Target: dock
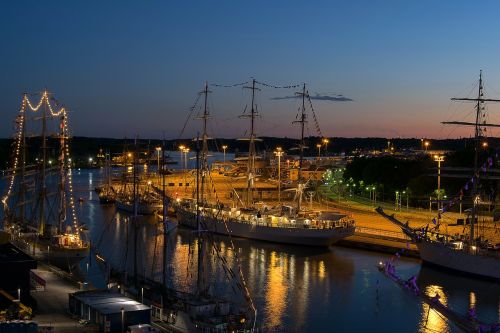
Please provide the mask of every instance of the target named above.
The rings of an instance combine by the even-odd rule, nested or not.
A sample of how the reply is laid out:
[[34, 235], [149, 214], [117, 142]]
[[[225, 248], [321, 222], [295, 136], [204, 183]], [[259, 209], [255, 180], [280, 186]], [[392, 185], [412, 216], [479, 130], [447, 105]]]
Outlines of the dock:
[[31, 292], [32, 297], [37, 301], [37, 310], [35, 314], [34, 320], [38, 323], [39, 327], [48, 330], [52, 327], [52, 332], [56, 333], [89, 332], [99, 332], [98, 328], [93, 326], [83, 325], [77, 319], [73, 319], [69, 313], [68, 309], [68, 295], [79, 290], [78, 282], [74, 282], [69, 279], [69, 274], [54, 267], [39, 262], [37, 269], [33, 270], [34, 273], [46, 281], [46, 285], [45, 290]]

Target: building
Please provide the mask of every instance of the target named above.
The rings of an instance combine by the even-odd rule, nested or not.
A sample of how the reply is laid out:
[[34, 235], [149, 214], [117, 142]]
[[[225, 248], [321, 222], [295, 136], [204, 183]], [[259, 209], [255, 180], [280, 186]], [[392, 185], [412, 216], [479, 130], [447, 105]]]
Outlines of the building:
[[92, 324], [97, 324], [102, 332], [123, 332], [127, 327], [142, 324], [151, 324], [151, 311], [150, 307], [138, 302], [119, 293], [107, 290], [93, 290], [91, 291], [79, 291], [69, 295], [69, 307], [70, 313], [79, 317], [87, 321]]
[[[306, 180], [310, 180], [317, 181], [321, 180], [325, 172], [326, 172], [326, 168], [322, 166], [311, 165], [307, 167], [301, 169], [302, 178]], [[299, 168], [291, 168], [289, 171], [289, 179], [293, 181], [297, 181], [298, 179]]]
[[17, 299], [19, 296], [22, 303], [32, 306], [34, 302], [30, 295], [30, 271], [37, 268], [37, 264], [36, 260], [16, 247], [8, 241], [9, 235], [1, 231], [0, 238], [0, 266], [5, 274], [0, 274], [0, 288], [10, 295]]

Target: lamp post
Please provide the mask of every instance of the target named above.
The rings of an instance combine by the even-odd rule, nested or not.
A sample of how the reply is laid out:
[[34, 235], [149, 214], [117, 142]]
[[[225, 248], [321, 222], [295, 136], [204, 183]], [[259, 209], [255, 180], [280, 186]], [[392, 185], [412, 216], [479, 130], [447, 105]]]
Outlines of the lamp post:
[[144, 304], [144, 287], [141, 287], [141, 303]]
[[223, 161], [225, 164], [226, 158], [226, 150], [228, 147], [227, 145], [223, 145], [222, 147], [223, 151]]
[[280, 167], [281, 163], [281, 156], [282, 158], [284, 151], [283, 153], [282, 148], [278, 147], [277, 147], [275, 152], [274, 152], [275, 154], [278, 158], [278, 200], [281, 205], [281, 171]]
[[[434, 155], [434, 159], [438, 164], [438, 171], [437, 184], [438, 188], [437, 193], [437, 208], [439, 212], [440, 206], [440, 195], [441, 197], [440, 188], [440, 177], [441, 171], [440, 173], [441, 164], [444, 160], [444, 156], [438, 155]], [[439, 214], [438, 217], [439, 219]]]
[[322, 141], [325, 146], [325, 155], [327, 155], [327, 151], [329, 140], [328, 138], [324, 138]]
[[190, 150], [187, 146], [185, 149], [184, 147], [184, 151], [185, 157], [184, 155], [185, 170], [187, 170], [187, 166], [188, 154]]
[[181, 169], [183, 166], [183, 152], [185, 148], [185, 146], [184, 145], [180, 145], [179, 147], [180, 153], [180, 159]]
[[397, 211], [399, 204], [399, 191], [396, 191], [395, 194], [396, 194], [395, 199], [395, 211]]
[[50, 266], [50, 246], [47, 246], [47, 262]]
[[428, 150], [429, 145], [430, 147], [430, 142], [429, 141], [425, 141], [424, 144], [426, 153]]
[[124, 333], [124, 309], [122, 306], [121, 311], [121, 332]]
[[316, 146], [318, 149], [318, 159], [320, 159], [320, 153], [322, 144], [321, 146], [321, 144], [317, 144]]
[[160, 153], [162, 148], [160, 147], [156, 147], [155, 149], [157, 152], [157, 171], [159, 175], [160, 172]]
[[19, 287], [17, 290], [18, 294], [18, 299], [20, 303], [21, 301], [21, 290]]

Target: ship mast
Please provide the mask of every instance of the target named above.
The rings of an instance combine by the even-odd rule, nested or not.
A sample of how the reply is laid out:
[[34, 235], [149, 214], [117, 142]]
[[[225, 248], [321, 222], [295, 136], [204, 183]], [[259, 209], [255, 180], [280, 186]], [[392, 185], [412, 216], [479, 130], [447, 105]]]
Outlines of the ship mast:
[[253, 194], [255, 171], [255, 162], [256, 154], [255, 143], [256, 139], [254, 127], [255, 123], [255, 119], [260, 116], [259, 115], [255, 105], [255, 92], [261, 90], [255, 87], [256, 83], [256, 79], [252, 79], [252, 86], [244, 86], [243, 89], [249, 89], [252, 91], [251, 96], [251, 110], [250, 114], [246, 114], [240, 115], [240, 118], [250, 118], [250, 128], [249, 147], [247, 167], [247, 185], [246, 206], [248, 207], [253, 201]]
[[494, 124], [489, 124], [482, 120], [484, 116], [485, 102], [500, 102], [500, 100], [490, 99], [485, 99], [484, 95], [482, 71], [480, 71], [479, 79], [478, 96], [477, 98], [452, 98], [453, 101], [471, 101], [476, 102], [476, 118], [474, 123], [454, 121], [442, 122], [444, 124], [450, 124], [470, 126], [474, 126], [475, 130], [475, 134], [474, 138], [475, 142], [474, 149], [474, 154], [473, 181], [471, 194], [473, 202], [471, 214], [469, 242], [471, 246], [475, 244], [475, 229], [476, 217], [478, 214], [478, 200], [476, 199], [477, 195], [479, 178], [480, 174], [479, 171], [478, 162], [479, 152], [481, 144], [481, 140], [483, 137], [483, 127], [500, 127], [500, 125]]
[[[22, 154], [21, 175], [21, 179], [20, 194], [21, 198], [20, 213], [20, 221], [23, 226], [26, 216], [26, 193], [27, 189], [26, 176], [26, 112], [23, 112], [21, 121], [22, 127]], [[25, 92], [23, 98], [26, 98], [27, 94]]]
[[[42, 154], [41, 177], [41, 184], [40, 199], [39, 230], [39, 234], [43, 236], [45, 233], [45, 210], [46, 188], [46, 168], [47, 148], [48, 150], [47, 143], [47, 126], [46, 122], [47, 114], [47, 103], [44, 103], [42, 118]], [[44, 95], [48, 99], [47, 95], [49, 94], [45, 90]]]
[[[204, 105], [203, 114], [197, 118], [203, 120], [202, 147], [200, 157], [199, 136], [196, 140], [196, 156], [197, 180], [196, 213], [198, 237], [198, 254], [197, 291], [200, 296], [207, 296], [208, 292], [208, 288], [206, 280], [206, 262], [205, 258], [206, 248], [206, 242], [203, 236], [204, 231], [202, 226], [200, 212], [200, 201], [203, 208], [205, 201], [204, 193], [205, 191], [205, 181], [208, 171], [208, 136], [207, 123], [210, 118], [210, 114], [208, 108], [208, 94], [212, 92], [208, 90], [208, 84], [206, 81], [204, 90], [199, 93], [204, 95]], [[200, 175], [201, 177], [201, 184], [200, 181]]]
[[297, 212], [299, 212], [301, 208], [301, 203], [303, 187], [302, 180], [303, 155], [304, 148], [306, 148], [304, 138], [305, 125], [307, 122], [307, 118], [305, 106], [305, 99], [308, 93], [306, 91], [306, 85], [304, 82], [303, 87], [301, 92], [297, 92], [296, 95], [302, 97], [302, 103], [301, 112], [299, 120], [293, 121], [293, 123], [299, 123], [301, 127], [301, 138], [299, 146], [299, 153], [300, 151], [299, 160], [298, 177], [297, 192], [298, 196], [297, 201]]

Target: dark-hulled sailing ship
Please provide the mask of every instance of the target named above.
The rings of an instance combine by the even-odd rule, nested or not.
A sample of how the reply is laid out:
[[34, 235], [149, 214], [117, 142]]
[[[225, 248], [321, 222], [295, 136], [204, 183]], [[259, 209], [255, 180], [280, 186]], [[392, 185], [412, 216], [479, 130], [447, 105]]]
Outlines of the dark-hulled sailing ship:
[[[66, 110], [46, 90], [37, 105], [32, 104], [27, 94], [23, 95], [21, 107], [15, 122], [16, 130], [13, 145], [11, 165], [6, 174], [7, 188], [2, 198], [3, 210], [3, 228], [11, 234], [11, 241], [20, 248], [38, 258], [65, 269], [71, 268], [87, 255], [89, 247], [82, 234], [78, 219], [73, 191], [72, 174], [69, 141], [68, 116]], [[38, 135], [27, 131], [40, 131]], [[54, 126], [54, 131], [50, 133], [50, 126]]]

